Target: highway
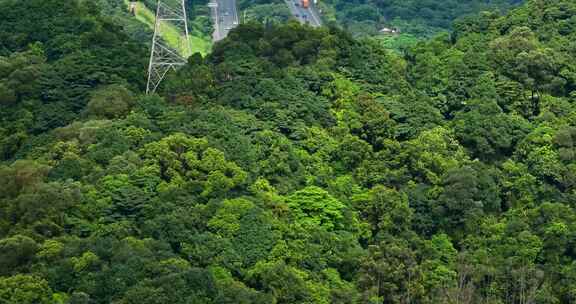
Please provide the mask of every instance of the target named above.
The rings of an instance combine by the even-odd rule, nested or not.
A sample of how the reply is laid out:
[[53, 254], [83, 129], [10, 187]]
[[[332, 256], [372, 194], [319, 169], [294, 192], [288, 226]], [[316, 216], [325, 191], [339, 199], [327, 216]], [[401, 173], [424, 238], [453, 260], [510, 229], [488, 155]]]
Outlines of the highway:
[[[211, 0], [208, 5], [211, 9], [211, 13], [214, 25], [213, 40], [215, 42], [223, 39], [228, 35], [229, 31], [239, 24], [238, 12], [236, 2], [236, 0]], [[314, 4], [314, 0], [310, 0], [309, 8], [303, 8], [301, 4], [301, 0], [285, 0], [285, 1], [289, 8], [292, 15], [303, 24], [308, 24], [314, 27], [318, 27], [322, 25], [322, 21]]]
[[238, 13], [236, 4], [236, 0], [213, 0], [209, 3], [212, 13], [212, 18], [214, 23], [213, 41], [215, 42], [224, 39], [228, 34], [231, 29], [235, 27], [239, 24]]
[[309, 8], [303, 8], [301, 4], [301, 0], [285, 0], [285, 1], [289, 8], [291, 13], [299, 22], [304, 24], [307, 23], [314, 27], [318, 27], [322, 25], [322, 22], [320, 18], [316, 8], [312, 0], [310, 0]]

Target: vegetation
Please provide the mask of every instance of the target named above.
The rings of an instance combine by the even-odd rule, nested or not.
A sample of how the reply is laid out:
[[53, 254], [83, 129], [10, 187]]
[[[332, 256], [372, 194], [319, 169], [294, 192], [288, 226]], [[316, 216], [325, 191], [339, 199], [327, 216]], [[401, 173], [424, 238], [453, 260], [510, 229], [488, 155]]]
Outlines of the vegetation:
[[428, 37], [436, 33], [450, 29], [453, 21], [460, 17], [488, 10], [505, 11], [523, 2], [523, 0], [496, 0], [492, 1], [476, 0], [447, 0], [443, 1], [399, 0], [382, 1], [366, 0], [355, 1], [341, 0], [326, 0], [320, 2], [319, 6], [326, 11], [327, 19], [336, 21], [353, 33], [359, 35], [373, 35], [384, 26], [400, 28], [404, 32], [421, 37]]
[[251, 23], [240, 25], [207, 56], [193, 55], [182, 69], [170, 75], [157, 96], [142, 95], [147, 52], [137, 38], [147, 30], [104, 10], [115, 10], [114, 2], [39, 0], [0, 0], [0, 303], [176, 303], [379, 303], [573, 303], [576, 298], [576, 147], [576, 3], [572, 0], [533, 0], [503, 16], [487, 12], [456, 22], [451, 33], [418, 43], [401, 54], [389, 51], [373, 40], [358, 40], [334, 26], [315, 29], [292, 22], [283, 25]]
[[[400, 0], [384, 1], [362, 0], [358, 1], [344, 0], [321, 0], [316, 2], [316, 7], [325, 23], [342, 28], [356, 37], [371, 37], [387, 48], [402, 51], [416, 44], [420, 41], [446, 31], [452, 30], [452, 23], [459, 18], [479, 13], [483, 11], [505, 12], [525, 1], [522, 0], [498, 0], [494, 1], [474, 0], [452, 0], [446, 1], [431, 0], [427, 1], [415, 0]], [[253, 0], [238, 0], [240, 9], [244, 12], [243, 16], [248, 20], [266, 23], [283, 23], [292, 18], [284, 0], [265, 1]], [[397, 30], [393, 34], [380, 31], [384, 29]]]
[[[212, 28], [209, 24], [209, 16], [207, 16], [207, 12], [199, 13], [197, 9], [190, 14], [194, 18], [190, 20], [189, 47], [186, 44], [186, 40], [185, 33], [171, 23], [161, 23], [161, 31], [162, 37], [170, 47], [177, 51], [184, 56], [189, 53], [189, 49], [193, 53], [199, 53], [206, 56], [210, 51], [212, 38], [210, 32]], [[153, 31], [155, 24], [155, 13], [149, 9], [146, 5], [149, 1], [144, 2], [136, 2], [135, 18], [145, 24]], [[125, 0], [124, 2], [127, 6], [129, 1]], [[151, 2], [149, 7], [154, 7]]]
[[289, 9], [285, 1], [283, 0], [262, 1], [258, 0], [237, 0], [237, 4], [239, 9], [240, 20], [244, 22], [249, 22], [274, 23], [284, 23], [293, 18]]

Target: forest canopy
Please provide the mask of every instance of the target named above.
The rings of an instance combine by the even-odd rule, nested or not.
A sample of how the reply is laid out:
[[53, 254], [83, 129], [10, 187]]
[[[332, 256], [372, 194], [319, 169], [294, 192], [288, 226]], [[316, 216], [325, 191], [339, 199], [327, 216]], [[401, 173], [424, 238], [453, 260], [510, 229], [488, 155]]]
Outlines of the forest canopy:
[[[489, 11], [461, 19], [452, 25], [453, 31], [422, 41], [400, 53], [387, 49], [372, 39], [359, 39], [335, 26], [313, 28], [293, 22], [281, 24], [242, 23], [207, 56], [193, 55], [185, 66], [169, 76], [155, 95], [144, 95], [146, 32], [133, 23], [124, 7], [107, 1], [0, 0], [0, 303], [117, 303], [121, 304], [186, 303], [363, 303], [384, 304], [403, 303], [570, 303], [576, 301], [576, 58], [576, 3], [571, 0], [532, 0], [504, 15]], [[418, 5], [438, 5], [439, 1], [426, 1]], [[446, 24], [430, 18], [432, 27]]]

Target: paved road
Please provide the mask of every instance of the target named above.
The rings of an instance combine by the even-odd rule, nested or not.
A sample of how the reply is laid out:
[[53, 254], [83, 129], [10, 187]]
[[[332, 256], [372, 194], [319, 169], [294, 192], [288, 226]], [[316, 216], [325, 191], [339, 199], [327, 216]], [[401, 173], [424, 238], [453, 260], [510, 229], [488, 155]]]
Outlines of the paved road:
[[318, 27], [322, 25], [322, 22], [320, 18], [316, 8], [313, 3], [313, 0], [310, 0], [309, 8], [303, 8], [301, 5], [301, 0], [284, 0], [288, 6], [290, 10], [292, 15], [302, 23], [307, 23], [314, 27]]
[[233, 28], [237, 26], [239, 22], [237, 8], [236, 4], [236, 0], [212, 0], [209, 5], [212, 11], [212, 17], [214, 25], [213, 41], [218, 41], [223, 39], [227, 36], [229, 31]]

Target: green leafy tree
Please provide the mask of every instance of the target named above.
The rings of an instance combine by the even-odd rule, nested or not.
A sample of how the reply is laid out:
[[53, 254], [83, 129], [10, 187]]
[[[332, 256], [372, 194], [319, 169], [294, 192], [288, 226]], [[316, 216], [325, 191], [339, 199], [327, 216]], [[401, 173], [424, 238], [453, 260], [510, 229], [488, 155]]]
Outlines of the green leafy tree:
[[21, 235], [16, 235], [0, 240], [0, 267], [2, 275], [8, 275], [17, 271], [21, 271], [27, 268], [27, 264], [31, 262], [38, 248], [37, 243], [31, 238]]
[[295, 192], [286, 198], [287, 203], [293, 212], [296, 224], [305, 227], [323, 227], [329, 230], [343, 228], [344, 220], [344, 216], [343, 212], [346, 207], [345, 205], [333, 197], [326, 191], [318, 187], [311, 186]]
[[359, 287], [362, 292], [362, 301], [365, 303], [401, 303], [407, 301], [417, 301], [424, 298], [424, 290], [422, 284], [422, 275], [417, 262], [415, 253], [404, 243], [400, 241], [390, 241], [369, 247], [369, 254], [362, 262], [362, 269], [360, 277], [358, 281]]
[[193, 186], [200, 187], [200, 194], [205, 197], [222, 195], [245, 181], [246, 173], [234, 163], [228, 162], [222, 152], [208, 146], [208, 142], [204, 139], [190, 138], [183, 134], [175, 134], [153, 143], [148, 144], [140, 151], [146, 165], [151, 167], [164, 182], [159, 185], [160, 189], [169, 189], [175, 187]]
[[475, 155], [484, 160], [491, 161], [497, 156], [502, 157], [510, 156], [513, 152], [517, 143], [527, 135], [530, 127], [528, 122], [521, 117], [513, 115], [504, 114], [496, 104], [489, 102], [479, 102], [469, 104], [471, 110], [467, 112], [461, 112], [456, 115], [454, 128], [457, 136], [464, 146], [468, 147]]
[[12, 303], [33, 304], [37, 303], [42, 304], [51, 304], [56, 302], [53, 299], [53, 293], [47, 281], [36, 276], [19, 274], [13, 276], [0, 278], [0, 301], [7, 303]]
[[116, 118], [127, 114], [135, 103], [133, 95], [130, 91], [123, 87], [118, 85], [110, 85], [102, 88], [94, 92], [90, 100], [87, 105], [87, 110], [88, 114], [103, 118]]
[[410, 227], [413, 214], [413, 210], [408, 206], [408, 198], [406, 194], [393, 189], [387, 188], [383, 186], [376, 186], [369, 191], [355, 196], [352, 200], [355, 208], [362, 214], [364, 219], [369, 223], [373, 230], [372, 235], [377, 236], [379, 232], [383, 233], [396, 235], [408, 231]]

